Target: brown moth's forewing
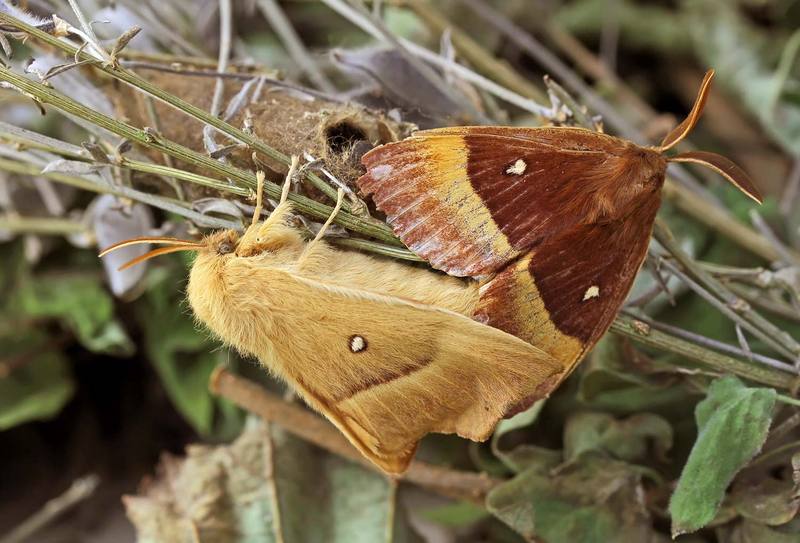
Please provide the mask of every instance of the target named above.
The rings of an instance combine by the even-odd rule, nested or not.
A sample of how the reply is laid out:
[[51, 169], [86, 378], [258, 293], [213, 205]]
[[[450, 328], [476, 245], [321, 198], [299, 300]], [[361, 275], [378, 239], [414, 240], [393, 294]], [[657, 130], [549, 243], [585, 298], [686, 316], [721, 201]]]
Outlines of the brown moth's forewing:
[[381, 146], [363, 157], [368, 172], [358, 181], [361, 188], [371, 195], [403, 242], [438, 268], [456, 275], [495, 275], [483, 288], [475, 318], [539, 346], [571, 368], [607, 329], [621, 305], [644, 258], [663, 183], [666, 161], [660, 154], [619, 139], [581, 129], [466, 127], [421, 132], [402, 142]]

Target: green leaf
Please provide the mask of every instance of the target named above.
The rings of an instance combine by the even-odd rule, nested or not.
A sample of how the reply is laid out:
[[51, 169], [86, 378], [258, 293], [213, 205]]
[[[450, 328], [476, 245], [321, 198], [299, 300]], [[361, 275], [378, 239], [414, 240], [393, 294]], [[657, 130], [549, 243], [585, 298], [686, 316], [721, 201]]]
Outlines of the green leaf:
[[718, 540], [733, 543], [797, 543], [800, 539], [800, 518], [795, 518], [791, 523], [778, 527], [772, 527], [747, 519], [744, 520], [733, 528], [729, 534], [722, 535]]
[[[564, 456], [566, 461], [577, 461], [585, 452], [596, 451], [608, 454], [617, 459], [632, 462], [641, 462], [653, 456], [664, 461], [666, 453], [672, 446], [673, 434], [670, 424], [663, 418], [657, 415], [646, 413], [634, 415], [618, 422], [612, 415], [601, 413], [585, 413], [573, 414], [566, 423], [564, 437]], [[654, 454], [649, 454], [652, 445]]]
[[519, 413], [508, 419], [501, 420], [497, 426], [492, 437], [491, 444], [492, 453], [503, 462], [507, 467], [516, 472], [521, 471], [521, 468], [515, 454], [516, 450], [510, 451], [503, 448], [503, 437], [511, 433], [516, 430], [532, 425], [538, 417], [544, 405], [546, 400], [543, 399], [536, 402], [526, 410]]
[[175, 285], [185, 270], [175, 270], [172, 274], [164, 268], [153, 269], [146, 278], [150, 285], [145, 297], [139, 300], [137, 313], [144, 329], [144, 345], [148, 358], [154, 366], [169, 397], [182, 416], [202, 435], [209, 435], [214, 432], [216, 414], [226, 418], [218, 423], [229, 434], [238, 432], [241, 427], [241, 416], [237, 410], [216, 408], [226, 401], [213, 396], [208, 389], [208, 380], [215, 366], [226, 361], [227, 352], [211, 339], [207, 331], [197, 328], [177, 295], [183, 289], [176, 289]]
[[470, 502], [461, 501], [459, 502], [425, 510], [422, 514], [425, 518], [439, 524], [455, 527], [461, 527], [466, 526], [483, 519], [490, 515], [485, 508], [481, 507]]
[[243, 434], [232, 445], [216, 447], [194, 446], [189, 448], [185, 459], [166, 458], [161, 476], [142, 496], [125, 497], [126, 513], [135, 526], [139, 543], [198, 541], [220, 543], [294, 543], [371, 543], [375, 542], [414, 543], [420, 541], [411, 530], [397, 504], [396, 483], [360, 466], [324, 452], [275, 427], [250, 419]]
[[698, 428], [698, 437], [682, 472], [676, 489], [671, 499], [669, 508], [672, 518], [672, 534], [677, 535], [694, 531], [703, 527], [713, 519], [725, 495], [725, 491], [737, 472], [748, 463], [761, 448], [767, 436], [776, 396], [774, 389], [747, 387], [735, 377], [729, 376], [714, 381], [710, 387], [706, 398], [696, 406], [695, 417]]
[[738, 513], [742, 516], [760, 523], [775, 526], [785, 524], [795, 518], [800, 508], [800, 497], [793, 482], [775, 479], [764, 473], [759, 480], [744, 482], [736, 485], [731, 494], [731, 503]]
[[12, 303], [12, 309], [21, 314], [34, 318], [55, 318], [64, 323], [75, 335], [84, 347], [91, 351], [121, 356], [130, 356], [134, 351], [134, 346], [118, 322], [114, 320], [112, 298], [94, 277], [80, 275], [60, 276], [27, 277], [19, 282]]
[[566, 466], [561, 470], [544, 469], [544, 464], [531, 466], [509, 481], [499, 485], [488, 494], [486, 503], [488, 510], [526, 538], [547, 543], [575, 543], [658, 542], [668, 540], [652, 530], [650, 517], [642, 501], [641, 472], [637, 468], [618, 461], [598, 456], [589, 456], [584, 461]]
[[683, 378], [675, 373], [675, 365], [671, 366], [632, 351], [625, 339], [608, 333], [598, 344], [584, 363], [580, 376], [578, 397], [585, 406], [621, 415], [630, 414], [647, 411], [664, 415], [669, 414], [671, 420], [683, 418], [690, 415], [692, 406], [699, 396], [683, 384]]
[[74, 384], [64, 357], [55, 349], [45, 349], [48, 339], [43, 333], [27, 333], [21, 337], [15, 336], [0, 338], [0, 351], [6, 364], [15, 359], [21, 363], [6, 376], [0, 378], [0, 431], [29, 421], [47, 419], [57, 414], [74, 394]]

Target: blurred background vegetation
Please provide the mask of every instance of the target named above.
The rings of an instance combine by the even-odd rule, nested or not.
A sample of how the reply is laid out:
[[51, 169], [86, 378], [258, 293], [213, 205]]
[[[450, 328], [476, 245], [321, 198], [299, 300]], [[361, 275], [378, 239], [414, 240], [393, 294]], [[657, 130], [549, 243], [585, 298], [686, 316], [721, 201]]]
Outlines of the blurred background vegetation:
[[[800, 542], [800, 414], [797, 393], [800, 344], [800, 4], [794, 0], [357, 1], [333, 0], [116, 0], [4, 0], [0, 7], [0, 322], [0, 542], [144, 541], [261, 542], [431, 541], [662, 542], [673, 534], [685, 542]], [[489, 443], [475, 444], [450, 436], [426, 437], [406, 480], [389, 480], [337, 449], [338, 438], [252, 362], [217, 344], [195, 325], [183, 297], [190, 258], [172, 255], [119, 273], [116, 268], [137, 250], [100, 261], [97, 249], [141, 234], [191, 236], [217, 228], [242, 228], [251, 212], [256, 167], [268, 172], [268, 194], [274, 198], [292, 153], [311, 163], [297, 189], [301, 224], [313, 232], [330, 211], [334, 182], [353, 187], [361, 155], [373, 145], [406, 137], [414, 128], [463, 124], [574, 125], [598, 129], [642, 143], [655, 143], [688, 111], [706, 68], [717, 69], [716, 86], [690, 146], [723, 154], [747, 169], [767, 198], [757, 207], [709, 171], [672, 167], [650, 256], [621, 315], [608, 335], [552, 398], [501, 424]], [[418, 264], [351, 193], [334, 243]], [[217, 366], [225, 367], [211, 393], [208, 380]]]

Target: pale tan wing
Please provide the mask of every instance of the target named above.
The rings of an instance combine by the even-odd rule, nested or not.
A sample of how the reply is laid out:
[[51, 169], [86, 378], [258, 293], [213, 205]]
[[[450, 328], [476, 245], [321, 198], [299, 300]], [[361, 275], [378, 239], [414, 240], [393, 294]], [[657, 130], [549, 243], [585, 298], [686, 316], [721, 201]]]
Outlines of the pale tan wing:
[[276, 270], [263, 270], [258, 279], [266, 282], [274, 292], [263, 297], [270, 304], [275, 333], [284, 335], [274, 346], [279, 371], [312, 405], [332, 421], [362, 453], [387, 472], [398, 473], [406, 469], [420, 439], [429, 432], [452, 433], [474, 440], [486, 440], [499, 420], [547, 394], [557, 385], [564, 370], [563, 365], [541, 350], [513, 336], [453, 312], [385, 296], [329, 285]]

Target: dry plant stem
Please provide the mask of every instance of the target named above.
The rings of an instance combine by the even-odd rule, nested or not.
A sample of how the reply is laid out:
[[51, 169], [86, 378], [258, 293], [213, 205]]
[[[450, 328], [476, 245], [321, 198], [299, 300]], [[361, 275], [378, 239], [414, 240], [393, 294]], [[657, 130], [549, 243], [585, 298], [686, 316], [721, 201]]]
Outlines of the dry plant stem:
[[[219, 0], [219, 27], [220, 43], [218, 56], [217, 71], [223, 73], [227, 71], [228, 59], [230, 55], [233, 30], [232, 7], [231, 0]], [[224, 80], [218, 77], [215, 82], [215, 86], [210, 108], [211, 115], [217, 117], [220, 112], [224, 90]]]
[[22, 233], [44, 235], [62, 235], [79, 233], [87, 231], [87, 227], [79, 222], [66, 219], [62, 219], [43, 217], [25, 217], [10, 215], [0, 215], [0, 231], [9, 231], [15, 233]]
[[[95, 111], [65, 96], [46, 86], [19, 75], [0, 65], [0, 80], [8, 81], [21, 90], [30, 94], [42, 102], [50, 104], [62, 111], [75, 115], [112, 132], [119, 136], [153, 149], [169, 154], [174, 158], [214, 172], [246, 187], [256, 188], [255, 174], [223, 163], [152, 133], [144, 131]], [[401, 245], [387, 225], [378, 221], [361, 219], [343, 211], [337, 215], [335, 222], [345, 228], [393, 244]], [[327, 219], [333, 208], [293, 192], [289, 197], [299, 212], [321, 219]], [[280, 197], [281, 187], [275, 183], [267, 182], [264, 188], [265, 192], [274, 198]], [[5, 15], [0, 12], [0, 20]]]
[[406, 0], [405, 4], [409, 7], [435, 32], [440, 34], [446, 30], [450, 30], [453, 44], [463, 56], [467, 60], [477, 69], [511, 90], [540, 102], [546, 102], [547, 98], [542, 90], [532, 84], [506, 63], [497, 59], [460, 28], [452, 24], [440, 10], [431, 2], [419, 0]]
[[38, 511], [26, 519], [9, 533], [0, 539], [0, 543], [22, 543], [29, 540], [32, 535], [51, 522], [60, 515], [91, 496], [99, 483], [99, 476], [92, 474], [75, 480], [69, 488], [61, 495], [49, 501]]
[[614, 333], [622, 335], [649, 347], [670, 352], [684, 356], [720, 373], [732, 373], [751, 381], [782, 389], [790, 389], [797, 380], [797, 376], [768, 366], [755, 365], [699, 346], [693, 343], [670, 335], [655, 329], [650, 329], [644, 333], [634, 325], [635, 320], [624, 317], [618, 317], [609, 329]]
[[[219, 366], [211, 376], [209, 386], [211, 391], [258, 415], [268, 422], [278, 424], [289, 432], [328, 451], [358, 463], [372, 470], [382, 473], [364, 457], [329, 423], [301, 406], [288, 403], [278, 396], [267, 391], [256, 383], [237, 376]], [[466, 499], [481, 504], [487, 493], [500, 481], [484, 474], [449, 469], [418, 461], [412, 461], [408, 470], [396, 479], [419, 485], [448, 497]]]
[[735, 311], [738, 318], [732, 319], [750, 330], [758, 330], [758, 335], [764, 339], [778, 350], [788, 356], [792, 362], [800, 362], [800, 344], [789, 334], [776, 326], [755, 311], [745, 302], [699, 266], [681, 248], [671, 233], [663, 222], [657, 219], [654, 230], [654, 235], [661, 245], [675, 258], [691, 277], [728, 307]]
[[751, 221], [756, 228], [772, 245], [781, 257], [781, 261], [787, 265], [796, 266], [800, 266], [800, 259], [797, 253], [793, 254], [792, 249], [783, 243], [763, 218], [757, 210], [753, 209], [750, 212]]
[[460, 105], [474, 117], [478, 119], [482, 119], [482, 114], [472, 103], [458, 95], [453, 95], [443, 79], [429, 66], [418, 58], [418, 55], [411, 53], [406, 41], [397, 38], [383, 23], [379, 18], [373, 17], [364, 7], [354, 3], [349, 3], [344, 0], [321, 0], [327, 6], [356, 25], [376, 39], [389, 44], [413, 67], [415, 71], [442, 94], [449, 95], [459, 101]]
[[800, 375], [800, 371], [793, 366], [779, 360], [756, 353], [750, 352], [743, 349], [678, 327], [652, 320], [648, 317], [631, 311], [623, 310], [622, 314], [642, 322], [655, 329], [686, 340], [701, 346], [750, 360], [755, 360], [759, 362], [788, 373]]
[[[146, 96], [144, 101], [147, 114], [150, 121], [159, 133], [162, 131], [162, 126], [155, 107], [153, 99], [150, 96]], [[185, 200], [181, 186], [174, 177], [164, 177], [176, 193], [176, 197], [180, 200]], [[165, 165], [171, 168], [174, 166], [171, 156], [165, 153], [161, 153]]]
[[[114, 78], [118, 79], [184, 113], [230, 137], [235, 140], [247, 145], [254, 150], [288, 166], [290, 162], [289, 156], [267, 145], [258, 138], [179, 98], [157, 87], [126, 68], [119, 66], [106, 65], [95, 61], [93, 66]], [[23, 22], [5, 13], [0, 12], [0, 23], [12, 25], [46, 43], [63, 51], [68, 54], [81, 60], [94, 58], [77, 47]], [[316, 174], [310, 171], [306, 171], [306, 177], [313, 185], [335, 201], [336, 191]], [[349, 206], [345, 205], [345, 211], [350, 212]], [[378, 229], [380, 223], [374, 221]]]
[[753, 289], [734, 283], [726, 283], [728, 287], [731, 291], [756, 307], [784, 318], [796, 321], [800, 321], [800, 312], [792, 306], [784, 302], [764, 296], [764, 292], [758, 289]]
[[[428, 63], [450, 71], [455, 75], [461, 78], [507, 102], [532, 113], [546, 118], [550, 118], [550, 108], [543, 106], [488, 79], [462, 65], [445, 58], [404, 38], [396, 38], [383, 32], [376, 26], [377, 22], [339, 0], [324, 0], [327, 5], [370, 35], [380, 40], [390, 39], [390, 43], [395, 43], [401, 46], [400, 51], [406, 50], [412, 54], [412, 64], [416, 65], [416, 57]], [[471, 105], [466, 104], [470, 109], [475, 110]], [[475, 111], [475, 114], [479, 116], [479, 112]]]
[[[176, 168], [122, 157], [114, 165], [135, 171], [157, 175], [168, 179], [179, 179], [199, 185], [215, 189], [222, 192], [248, 197], [251, 193], [250, 189], [242, 187]], [[86, 154], [82, 148], [46, 136], [9, 125], [0, 121], [0, 130], [6, 130], [6, 133], [0, 134], [0, 142], [7, 141], [22, 145], [26, 148], [36, 148], [72, 160], [81, 161], [89, 163], [93, 162]]]
[[[117, 55], [121, 59], [127, 59], [133, 61], [141, 61], [146, 62], [161, 63], [165, 65], [184, 65], [212, 69], [216, 69], [217, 61], [210, 58], [141, 51], [126, 48]], [[239, 62], [231, 59], [230, 64], [231, 68], [247, 70], [264, 70], [265, 67], [248, 61], [244, 62]]]
[[777, 351], [791, 359], [793, 359], [791, 352], [786, 350], [782, 345], [756, 326], [746, 320], [740, 313], [741, 309], [744, 308], [743, 300], [739, 300], [732, 305], [727, 303], [720, 299], [703, 285], [699, 283], [688, 274], [683, 271], [676, 265], [669, 261], [663, 261], [661, 265], [682, 281], [687, 284], [689, 288], [733, 322], [735, 326], [744, 328], [763, 341]]
[[[663, 192], [664, 197], [690, 216], [721, 234], [746, 249], [770, 262], [781, 260], [782, 256], [775, 248], [769, 240], [744, 224], [731, 217], [729, 213], [721, 208], [709, 205], [686, 188], [673, 183], [666, 183]], [[794, 258], [800, 258], [800, 253], [794, 250], [789, 250]]]
[[75, 187], [80, 189], [103, 194], [110, 194], [131, 199], [190, 219], [202, 226], [213, 228], [220, 228], [237, 229], [241, 228], [241, 223], [234, 222], [203, 215], [191, 209], [183, 202], [140, 191], [124, 186], [100, 185], [87, 180], [82, 177], [53, 172], [42, 174], [40, 165], [32, 164], [0, 157], [0, 170], [26, 175], [43, 177], [50, 180]]
[[257, 78], [262, 82], [278, 87], [294, 90], [306, 95], [337, 103], [344, 103], [348, 102], [341, 95], [329, 94], [283, 80], [276, 79], [268, 74], [260, 72], [249, 73], [221, 72], [213, 70], [197, 70], [141, 61], [122, 61], [125, 67], [142, 70], [150, 70], [176, 74], [189, 77], [214, 77], [232, 80], [247, 81]]
[[760, 456], [756, 458], [748, 464], [747, 469], [751, 469], [790, 451], [796, 448], [800, 448], [800, 439], [783, 445], [764, 453]]
[[336, 88], [325, 75], [311, 56], [286, 15], [276, 0], [257, 0], [257, 4], [260, 10], [280, 39], [287, 51], [313, 84], [319, 89], [327, 93], [336, 93]]

